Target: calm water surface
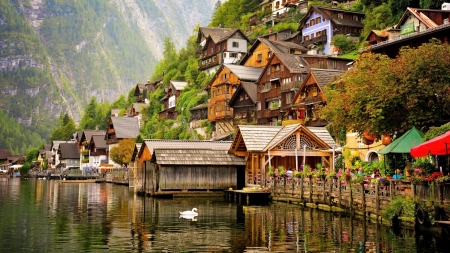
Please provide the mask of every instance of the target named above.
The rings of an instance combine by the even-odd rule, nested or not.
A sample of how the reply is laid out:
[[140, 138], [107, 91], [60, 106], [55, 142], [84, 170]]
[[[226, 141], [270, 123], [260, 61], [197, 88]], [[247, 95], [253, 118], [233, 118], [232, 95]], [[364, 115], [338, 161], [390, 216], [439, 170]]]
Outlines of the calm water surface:
[[[443, 238], [443, 234], [408, 230], [394, 231], [387, 227], [368, 221], [346, 215], [327, 212], [281, 203], [274, 203], [267, 206], [244, 206], [225, 202], [220, 198], [179, 199], [169, 200], [137, 197], [124, 186], [108, 184], [68, 183], [63, 184], [52, 180], [28, 180], [0, 178], [0, 252], [206, 252], [447, 252], [450, 247], [448, 238]], [[197, 220], [180, 219], [178, 212], [194, 208], [199, 208], [199, 216]]]

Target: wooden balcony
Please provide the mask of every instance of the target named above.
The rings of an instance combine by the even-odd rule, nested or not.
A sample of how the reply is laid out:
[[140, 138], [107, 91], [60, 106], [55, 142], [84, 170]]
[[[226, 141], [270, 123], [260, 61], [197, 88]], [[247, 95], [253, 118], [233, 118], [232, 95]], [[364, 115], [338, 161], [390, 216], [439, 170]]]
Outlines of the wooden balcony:
[[319, 127], [323, 127], [327, 125], [328, 123], [329, 122], [323, 119], [317, 118], [319, 119], [313, 120], [308, 120], [310, 121], [306, 122], [306, 126]]
[[325, 35], [321, 35], [323, 36], [313, 38], [302, 42], [302, 45], [306, 47], [313, 44], [326, 44], [327, 42], [327, 36]]
[[107, 139], [106, 142], [107, 145], [118, 143], [118, 142], [117, 138], [113, 138], [111, 139]]
[[279, 110], [275, 110], [265, 109], [267, 110], [263, 110], [257, 111], [257, 118], [259, 119], [263, 118], [267, 118], [280, 117], [281, 115]]
[[221, 52], [220, 54], [211, 55], [203, 58], [198, 61], [198, 69], [201, 70], [207, 69], [221, 64], [222, 62]]
[[299, 89], [302, 84], [302, 82], [298, 81], [293, 81], [295, 82], [283, 83], [281, 85], [281, 92], [285, 91], [289, 91], [296, 88]]

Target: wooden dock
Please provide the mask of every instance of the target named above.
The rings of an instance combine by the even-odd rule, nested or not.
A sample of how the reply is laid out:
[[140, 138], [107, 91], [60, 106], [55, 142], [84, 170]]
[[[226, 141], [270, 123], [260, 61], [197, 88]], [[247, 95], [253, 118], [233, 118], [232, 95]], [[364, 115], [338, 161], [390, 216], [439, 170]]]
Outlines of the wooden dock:
[[83, 180], [58, 180], [59, 183], [96, 183], [96, 180], [94, 179], [87, 179]]
[[250, 203], [252, 203], [267, 204], [269, 201], [269, 197], [271, 193], [266, 191], [260, 190], [262, 191], [248, 190], [225, 190], [224, 192], [224, 196], [225, 200], [229, 201], [233, 201], [236, 203], [243, 204], [244, 200], [246, 205], [250, 205]]

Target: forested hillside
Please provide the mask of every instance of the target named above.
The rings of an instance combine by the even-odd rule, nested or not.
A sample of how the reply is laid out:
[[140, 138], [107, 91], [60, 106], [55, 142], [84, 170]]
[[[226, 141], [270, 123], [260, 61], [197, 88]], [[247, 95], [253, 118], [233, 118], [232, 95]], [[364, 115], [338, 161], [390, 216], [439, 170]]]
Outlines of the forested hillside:
[[[138, 83], [145, 83], [152, 74], [156, 63], [162, 56], [164, 38], [168, 37], [175, 42], [175, 48], [179, 49], [197, 24], [207, 25], [216, 1], [204, 0], [191, 1], [187, 0], [115, 0], [111, 1], [103, 0], [82, 1], [62, 0], [9, 0], [0, 2], [0, 109], [17, 122], [35, 128], [44, 139], [48, 139], [60, 113], [66, 113], [77, 122], [81, 119], [84, 109], [93, 96], [100, 102], [110, 102], [117, 99], [121, 94], [125, 94]], [[4, 139], [0, 139], [0, 145], [6, 146]]]

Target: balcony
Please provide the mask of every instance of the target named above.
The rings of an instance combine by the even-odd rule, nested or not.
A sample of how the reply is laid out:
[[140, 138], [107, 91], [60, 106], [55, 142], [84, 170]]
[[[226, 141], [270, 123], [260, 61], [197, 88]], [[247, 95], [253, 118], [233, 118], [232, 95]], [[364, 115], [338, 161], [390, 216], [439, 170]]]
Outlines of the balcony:
[[204, 70], [221, 64], [222, 62], [221, 52], [220, 54], [211, 55], [208, 57], [201, 58], [198, 62], [199, 70]]
[[322, 36], [317, 37], [307, 40], [303, 41], [302, 44], [302, 45], [306, 47], [313, 44], [326, 44], [327, 42], [327, 37], [326, 35], [322, 35]]
[[283, 120], [282, 122], [282, 126], [284, 126], [296, 124], [300, 124], [305, 125], [305, 120], [303, 119], [300, 119], [296, 120]]
[[281, 85], [281, 89], [282, 93], [284, 91], [289, 91], [296, 88], [299, 89], [302, 84], [302, 82], [298, 81], [293, 81], [295, 82], [283, 83]]
[[327, 125], [329, 123], [326, 120], [318, 118], [319, 119], [313, 120], [308, 120], [310, 121], [306, 122], [306, 126], [318, 127], [322, 127]]

